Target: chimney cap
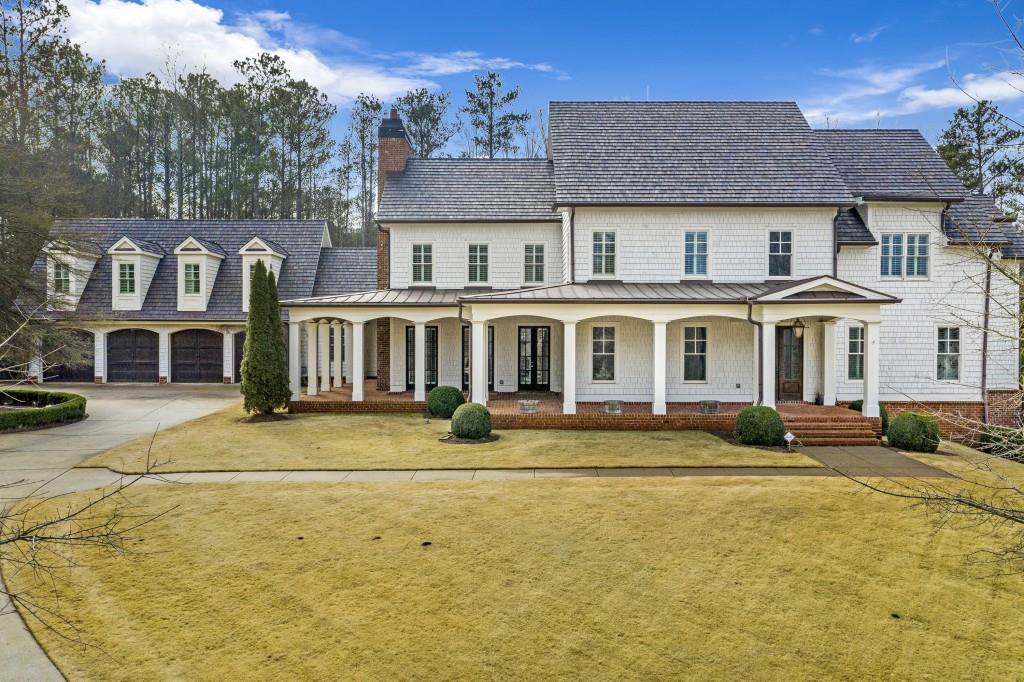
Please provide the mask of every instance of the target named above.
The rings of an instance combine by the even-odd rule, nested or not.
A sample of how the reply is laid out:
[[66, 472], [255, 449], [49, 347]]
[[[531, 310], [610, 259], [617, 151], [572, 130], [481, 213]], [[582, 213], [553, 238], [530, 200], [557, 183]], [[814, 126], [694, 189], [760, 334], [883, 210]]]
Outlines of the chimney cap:
[[397, 107], [392, 107], [388, 117], [383, 119], [378, 130], [378, 135], [380, 139], [393, 138], [406, 138], [404, 124], [401, 119]]
[[392, 106], [390, 110], [390, 119], [395, 120], [400, 120], [399, 112], [398, 107]]

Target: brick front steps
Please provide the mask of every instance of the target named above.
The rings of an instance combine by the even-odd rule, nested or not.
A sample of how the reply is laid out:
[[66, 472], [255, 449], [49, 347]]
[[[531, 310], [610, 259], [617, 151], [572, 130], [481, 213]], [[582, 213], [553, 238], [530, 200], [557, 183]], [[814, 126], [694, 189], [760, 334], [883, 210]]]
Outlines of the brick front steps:
[[852, 410], [846, 415], [830, 414], [826, 416], [813, 416], [805, 415], [783, 416], [786, 429], [797, 437], [799, 443], [806, 446], [827, 445], [880, 445], [881, 425], [879, 418], [867, 418]]

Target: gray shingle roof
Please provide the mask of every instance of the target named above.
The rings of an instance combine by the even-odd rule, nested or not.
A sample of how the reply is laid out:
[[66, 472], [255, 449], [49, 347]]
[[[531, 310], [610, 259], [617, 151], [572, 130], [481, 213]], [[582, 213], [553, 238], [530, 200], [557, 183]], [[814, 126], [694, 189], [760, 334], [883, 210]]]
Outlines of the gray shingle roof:
[[971, 194], [962, 202], [951, 205], [944, 216], [943, 230], [951, 244], [965, 244], [978, 243], [1001, 244], [1007, 241], [1002, 224], [996, 221], [1003, 216], [996, 206], [993, 198], [989, 195]]
[[210, 252], [223, 257], [228, 255], [220, 245], [208, 239], [195, 236], [191, 236], [194, 240]]
[[838, 244], [861, 245], [874, 245], [878, 243], [864, 222], [859, 212], [854, 208], [840, 209], [836, 219], [837, 240]]
[[1006, 224], [1003, 229], [1007, 239], [1007, 243], [1001, 249], [1003, 258], [1024, 259], [1024, 234], [1016, 224]]
[[380, 223], [399, 222], [538, 221], [559, 221], [560, 217], [554, 210], [554, 191], [551, 162], [543, 159], [410, 159], [403, 173], [388, 174], [385, 180], [377, 217]]
[[859, 197], [878, 200], [924, 199], [937, 200], [960, 200], [968, 194], [961, 183], [918, 130], [907, 129], [833, 129], [829, 130], [816, 130], [814, 134], [853, 194]]
[[316, 297], [373, 290], [377, 285], [377, 272], [376, 249], [371, 247], [335, 247], [321, 249], [316, 279], [313, 288], [312, 296]]
[[[161, 320], [190, 319], [245, 320], [242, 310], [242, 258], [237, 251], [255, 236], [271, 240], [290, 254], [284, 261], [278, 286], [281, 299], [308, 296], [312, 293], [325, 226], [323, 221], [301, 220], [196, 220], [91, 219], [60, 221], [57, 229], [74, 234], [86, 234], [103, 248], [103, 255], [97, 263], [82, 296], [77, 313], [82, 317], [96, 319]], [[137, 243], [144, 241], [159, 247], [166, 255], [160, 260], [141, 311], [111, 311], [111, 258], [105, 251], [123, 236], [127, 236]], [[226, 254], [220, 265], [206, 312], [178, 312], [177, 307], [177, 259], [173, 250], [190, 235], [219, 245]]]
[[817, 205], [852, 204], [852, 197], [795, 102], [555, 102], [550, 103], [550, 138], [558, 205], [687, 204], [790, 204]]

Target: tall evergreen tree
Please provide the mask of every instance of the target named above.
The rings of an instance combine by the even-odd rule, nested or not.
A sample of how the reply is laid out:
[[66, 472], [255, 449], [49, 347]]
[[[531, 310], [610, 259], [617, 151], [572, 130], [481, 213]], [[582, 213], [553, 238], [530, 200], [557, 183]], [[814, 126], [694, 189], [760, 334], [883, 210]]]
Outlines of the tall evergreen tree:
[[1013, 208], [1020, 202], [1024, 172], [1020, 154], [1023, 132], [1015, 126], [1010, 125], [1002, 116], [993, 102], [982, 100], [972, 107], [962, 107], [955, 112], [947, 128], [940, 133], [937, 151], [970, 191], [981, 193], [991, 193], [1003, 208]]
[[448, 93], [432, 93], [423, 87], [409, 92], [396, 100], [396, 105], [401, 113], [414, 158], [429, 158], [446, 146], [458, 129], [458, 124], [448, 119], [450, 97]]
[[480, 150], [484, 156], [492, 159], [500, 155], [509, 156], [515, 155], [519, 150], [516, 140], [517, 136], [525, 134], [526, 126], [530, 116], [527, 112], [516, 113], [508, 110], [516, 103], [520, 95], [519, 86], [504, 92], [501, 75], [495, 72], [490, 72], [483, 76], [475, 76], [475, 91], [466, 90], [466, 103], [461, 110], [469, 115], [473, 134], [471, 138], [474, 147]]
[[241, 368], [241, 390], [244, 400], [244, 411], [261, 415], [270, 415], [277, 409], [286, 405], [290, 397], [287, 358], [284, 345], [276, 285], [273, 274], [268, 272], [262, 260], [258, 260], [254, 268], [250, 283], [249, 307]]
[[371, 246], [375, 243], [376, 235], [373, 218], [375, 207], [378, 173], [378, 143], [377, 130], [380, 124], [382, 103], [373, 95], [361, 94], [356, 99], [351, 114], [351, 136], [355, 158], [354, 171], [356, 175], [356, 202], [362, 246]]

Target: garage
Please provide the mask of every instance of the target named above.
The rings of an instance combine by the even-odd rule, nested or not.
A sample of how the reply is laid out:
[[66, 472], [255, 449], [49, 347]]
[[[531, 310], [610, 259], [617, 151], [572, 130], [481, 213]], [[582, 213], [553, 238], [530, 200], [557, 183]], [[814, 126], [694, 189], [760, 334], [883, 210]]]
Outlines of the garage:
[[66, 339], [62, 337], [59, 348], [48, 348], [54, 354], [46, 356], [58, 359], [64, 359], [71, 355], [73, 359], [69, 359], [46, 370], [44, 379], [47, 381], [74, 382], [93, 382], [95, 374], [94, 367], [94, 335], [90, 332], [82, 330], [68, 330]]
[[125, 329], [109, 333], [107, 343], [107, 381], [115, 383], [157, 383], [159, 379], [159, 337], [156, 332], [140, 329]]
[[223, 383], [223, 334], [216, 332], [199, 329], [179, 331], [171, 336], [171, 381], [178, 383]]

